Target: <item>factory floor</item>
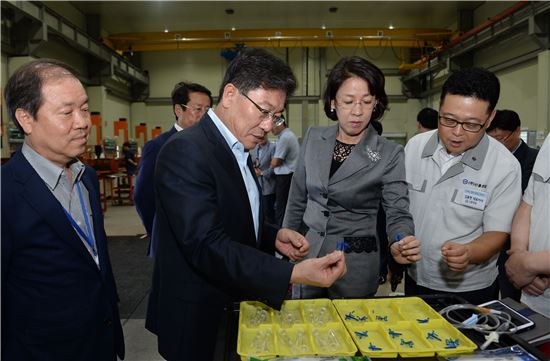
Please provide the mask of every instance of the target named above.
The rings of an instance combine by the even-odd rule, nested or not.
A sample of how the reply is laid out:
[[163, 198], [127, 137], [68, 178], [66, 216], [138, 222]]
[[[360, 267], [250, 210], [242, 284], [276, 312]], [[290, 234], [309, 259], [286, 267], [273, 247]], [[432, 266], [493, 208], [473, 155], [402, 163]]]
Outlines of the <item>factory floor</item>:
[[[131, 206], [113, 206], [109, 205], [105, 215], [105, 227], [109, 240], [110, 255], [119, 294], [121, 300], [120, 307], [121, 320], [125, 337], [126, 355], [125, 360], [132, 361], [151, 361], [164, 360], [157, 352], [156, 337], [144, 328], [148, 297], [153, 266], [153, 261], [146, 256], [148, 238], [142, 236], [145, 232], [135, 208]], [[390, 286], [387, 282], [379, 287], [377, 296], [386, 296], [390, 294]], [[398, 286], [397, 292], [403, 292], [403, 283]]]

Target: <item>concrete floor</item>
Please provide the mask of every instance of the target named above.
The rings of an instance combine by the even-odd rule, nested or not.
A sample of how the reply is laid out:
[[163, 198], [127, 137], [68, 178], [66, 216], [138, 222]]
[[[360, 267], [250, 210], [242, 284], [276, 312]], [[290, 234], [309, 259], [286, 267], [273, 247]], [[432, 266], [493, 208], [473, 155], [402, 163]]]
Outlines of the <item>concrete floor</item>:
[[[157, 348], [156, 337], [144, 328], [147, 303], [147, 297], [142, 299], [134, 312], [126, 318], [121, 320], [124, 334], [126, 351], [125, 361], [158, 361], [165, 360], [157, 353]], [[145, 231], [134, 206], [112, 206], [109, 204], [104, 216], [105, 229], [108, 236], [130, 236], [143, 235]], [[111, 257], [114, 269], [116, 260]]]
[[[132, 361], [159, 361], [164, 359], [157, 353], [157, 348], [156, 337], [144, 328], [147, 303], [148, 297], [137, 300], [138, 305], [135, 310], [126, 318], [121, 320], [123, 327], [125, 339], [126, 353], [125, 360]], [[143, 235], [145, 232], [134, 206], [111, 206], [110, 203], [105, 216], [105, 228], [108, 236], [130, 236]], [[377, 296], [388, 296], [391, 290], [388, 282], [382, 285], [378, 289]], [[397, 293], [398, 294], [403, 292], [403, 283], [398, 286]], [[113, 268], [116, 267], [116, 259], [112, 258]]]

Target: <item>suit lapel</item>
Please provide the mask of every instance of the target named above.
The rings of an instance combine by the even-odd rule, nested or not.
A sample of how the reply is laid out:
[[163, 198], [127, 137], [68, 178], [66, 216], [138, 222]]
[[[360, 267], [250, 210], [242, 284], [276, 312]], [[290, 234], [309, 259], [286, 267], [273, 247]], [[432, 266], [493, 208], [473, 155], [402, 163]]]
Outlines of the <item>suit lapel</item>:
[[59, 236], [59, 239], [64, 242], [78, 254], [85, 258], [90, 265], [97, 269], [97, 266], [79, 237], [67, 218], [62, 206], [48, 188], [47, 186], [20, 152], [18, 153], [21, 173], [19, 178], [23, 185], [23, 197], [52, 228]]
[[317, 144], [310, 148], [316, 150], [315, 156], [315, 162], [318, 166], [318, 174], [320, 183], [325, 191], [328, 191], [329, 177], [336, 136], [337, 126], [332, 126], [324, 129], [321, 133], [320, 138], [314, 140]]
[[105, 276], [105, 271], [107, 267], [106, 262], [108, 253], [104, 230], [103, 217], [102, 210], [97, 192], [96, 185], [93, 183], [89, 168], [86, 168], [82, 177], [82, 181], [89, 193], [89, 200], [91, 208], [94, 231], [94, 236], [99, 257], [99, 261], [101, 273]]
[[[224, 138], [214, 123], [210, 116], [206, 115], [198, 125], [203, 128], [206, 136], [213, 145], [213, 151], [217, 160], [224, 165], [224, 169], [228, 171], [228, 180], [237, 180], [237, 187], [236, 191], [240, 193], [238, 197], [242, 202], [243, 210], [246, 214], [247, 220], [246, 225], [252, 237], [249, 239], [256, 239], [251, 209], [245, 184], [238, 164], [232, 151]], [[255, 172], [252, 171], [253, 177], [257, 186], [258, 186], [258, 181], [255, 176]], [[249, 157], [248, 159], [249, 167], [252, 165]]]
[[373, 167], [376, 163], [380, 160], [381, 156], [378, 150], [378, 138], [374, 129], [369, 125], [366, 132], [361, 140], [354, 148], [346, 160], [342, 164], [339, 169], [335, 172], [329, 182], [331, 184], [339, 182], [351, 176], [359, 171]]
[[257, 177], [254, 168], [251, 158], [250, 153], [247, 159], [247, 165], [252, 175], [256, 185], [261, 195], [261, 190], [258, 178]]

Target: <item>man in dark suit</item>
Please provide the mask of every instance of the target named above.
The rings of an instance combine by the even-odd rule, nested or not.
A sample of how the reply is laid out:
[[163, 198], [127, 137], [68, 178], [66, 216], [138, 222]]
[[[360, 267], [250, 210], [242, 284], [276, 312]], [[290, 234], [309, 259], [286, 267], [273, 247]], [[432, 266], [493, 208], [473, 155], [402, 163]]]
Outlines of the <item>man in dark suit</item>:
[[[521, 180], [522, 193], [527, 186], [538, 153], [538, 149], [530, 148], [521, 138], [521, 121], [519, 116], [514, 110], [497, 110], [494, 118], [490, 125], [487, 129], [487, 133], [505, 146], [515, 157], [519, 161], [521, 168]], [[521, 290], [516, 289], [510, 281], [506, 274], [505, 265], [508, 258], [507, 252], [510, 248], [510, 241], [509, 238], [499, 256], [497, 264], [499, 269], [498, 282], [500, 293], [502, 298], [509, 297], [519, 302], [521, 295]]]
[[85, 90], [70, 68], [56, 60], [40, 59], [22, 66], [9, 79], [5, 89], [5, 101], [10, 117], [25, 135], [23, 146], [2, 168], [1, 200], [2, 292], [2, 360], [49, 360], [53, 361], [66, 360], [113, 361], [124, 356], [124, 344], [117, 303], [118, 297], [109, 258], [99, 198], [99, 184], [94, 170], [81, 163], [77, 157], [85, 151], [91, 124], [88, 100]]
[[527, 186], [538, 153], [538, 149], [530, 148], [521, 138], [521, 121], [518, 114], [512, 110], [497, 110], [494, 118], [490, 125], [487, 129], [487, 133], [505, 146], [516, 158], [520, 162], [522, 177], [522, 193]]
[[[134, 194], [134, 200], [137, 211], [141, 218], [148, 235], [153, 236], [153, 223], [155, 212], [154, 177], [154, 173], [157, 157], [161, 148], [168, 139], [174, 134], [199, 122], [206, 112], [212, 105], [212, 99], [210, 90], [200, 84], [180, 82], [176, 85], [171, 94], [173, 111], [176, 121], [174, 125], [171, 129], [146, 143], [143, 149], [136, 178]], [[154, 257], [156, 245], [152, 237], [148, 249], [148, 255]]]
[[259, 186], [248, 151], [256, 146], [271, 129], [284, 109], [287, 96], [294, 92], [296, 81], [291, 69], [280, 59], [261, 49], [244, 49], [230, 64], [221, 85], [218, 105], [209, 111], [199, 124], [171, 137], [159, 153], [155, 175], [155, 187], [157, 206], [155, 235], [159, 241], [155, 263], [152, 292], [149, 301], [146, 328], [157, 334], [159, 353], [168, 360], [213, 360], [218, 329], [221, 323], [225, 307], [233, 301], [254, 298], [279, 309], [287, 293], [289, 283], [303, 283], [328, 287], [345, 272], [345, 260], [341, 251], [336, 251], [324, 257], [293, 264], [273, 257], [274, 249], [293, 260], [303, 259], [310, 245], [301, 235], [290, 230], [279, 231], [262, 222], [260, 205], [261, 201]]

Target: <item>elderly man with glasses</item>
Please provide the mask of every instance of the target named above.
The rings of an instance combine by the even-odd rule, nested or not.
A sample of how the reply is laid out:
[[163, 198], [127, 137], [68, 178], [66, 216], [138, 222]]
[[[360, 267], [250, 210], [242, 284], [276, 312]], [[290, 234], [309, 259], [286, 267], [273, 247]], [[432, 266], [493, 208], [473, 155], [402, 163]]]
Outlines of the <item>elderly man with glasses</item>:
[[195, 83], [180, 82], [176, 84], [171, 94], [172, 102], [172, 108], [176, 121], [171, 129], [146, 143], [143, 149], [136, 178], [134, 194], [134, 200], [136, 205], [136, 209], [148, 234], [151, 238], [148, 248], [147, 254], [153, 258], [156, 250], [156, 241], [153, 237], [153, 228], [156, 204], [154, 190], [154, 175], [157, 157], [161, 148], [168, 139], [174, 134], [198, 123], [212, 105], [212, 100], [211, 91], [202, 85]]
[[497, 275], [498, 271], [496, 265], [498, 254], [509, 236], [513, 216], [521, 197], [521, 172], [519, 164], [509, 151], [493, 138], [487, 135], [485, 130], [495, 115], [500, 88], [499, 81], [493, 73], [479, 68], [469, 68], [453, 73], [443, 85], [440, 101], [438, 129], [415, 136], [407, 144], [405, 150], [406, 175], [409, 185], [410, 211], [415, 222], [416, 237], [423, 240], [421, 248], [422, 259], [409, 267], [406, 277], [405, 294], [410, 295], [441, 293], [455, 294], [474, 304], [498, 298]]

